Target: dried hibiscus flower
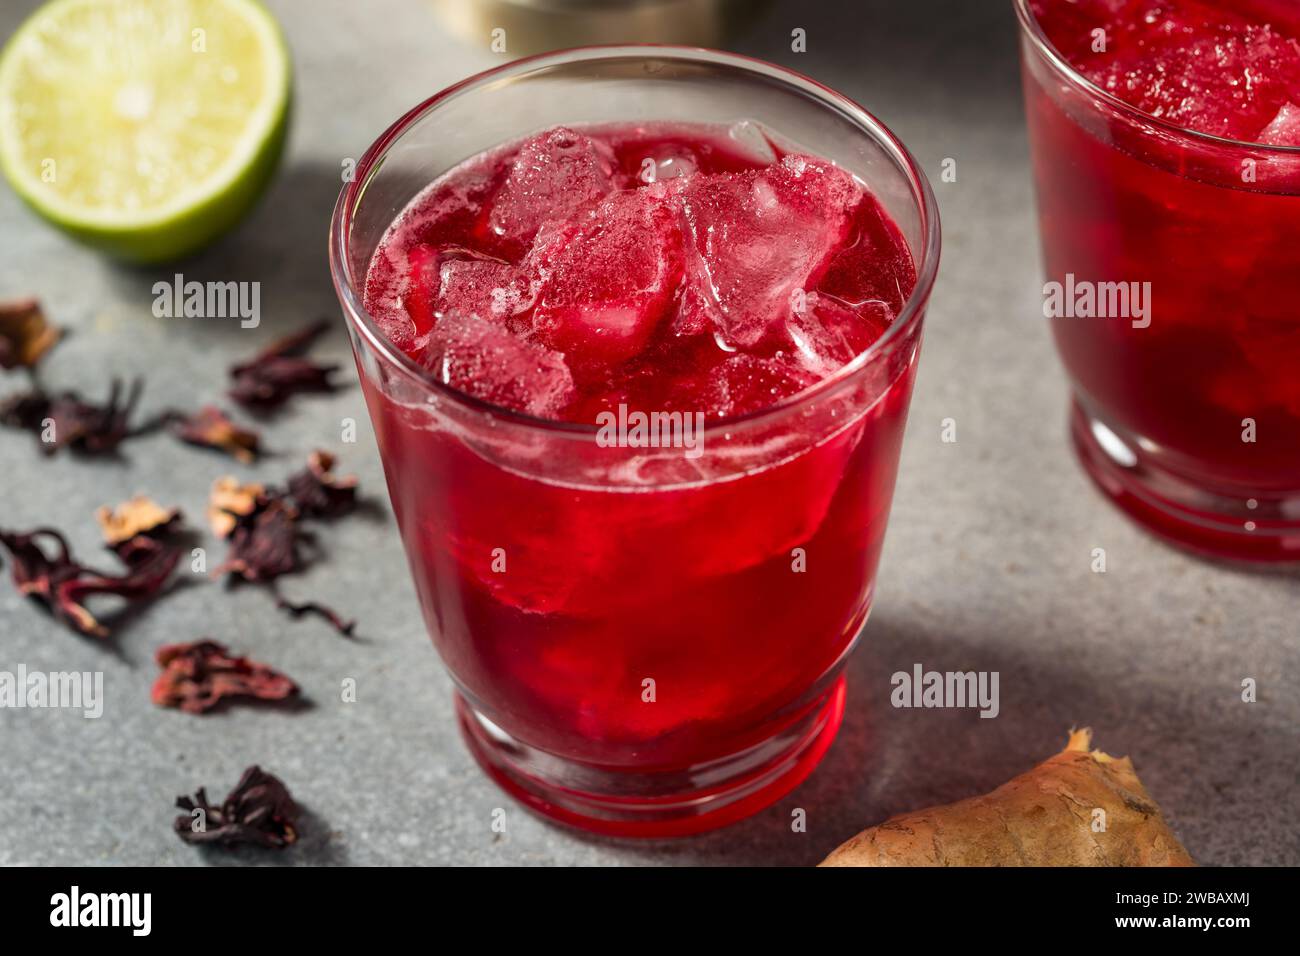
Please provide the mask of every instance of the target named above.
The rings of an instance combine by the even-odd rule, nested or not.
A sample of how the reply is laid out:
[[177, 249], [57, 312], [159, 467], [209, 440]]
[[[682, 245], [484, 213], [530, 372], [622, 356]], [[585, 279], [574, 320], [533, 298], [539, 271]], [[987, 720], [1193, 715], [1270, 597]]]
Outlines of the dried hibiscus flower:
[[228, 394], [242, 405], [269, 409], [279, 406], [295, 393], [332, 391], [334, 387], [330, 377], [339, 369], [337, 365], [321, 365], [302, 355], [319, 336], [328, 329], [329, 323], [322, 320], [275, 342], [252, 359], [232, 367], [229, 373], [233, 383]]
[[175, 818], [174, 830], [183, 841], [192, 845], [213, 844], [228, 846], [244, 843], [271, 848], [283, 848], [296, 842], [298, 836], [296, 826], [300, 811], [286, 787], [277, 777], [254, 765], [245, 771], [239, 783], [219, 807], [209, 804], [205, 788], [199, 788], [194, 797], [182, 796], [177, 798], [176, 806], [187, 812]]
[[299, 569], [301, 565], [298, 547], [302, 534], [297, 524], [297, 512], [285, 498], [276, 496], [265, 499], [250, 515], [236, 519], [235, 525], [228, 537], [230, 548], [225, 561], [216, 571], [214, 575], [235, 574], [250, 582], [268, 581]]
[[[48, 527], [26, 532], [0, 531], [0, 544], [9, 552], [12, 562], [11, 575], [20, 593], [41, 603], [55, 616], [83, 634], [98, 637], [107, 637], [110, 631], [85, 608], [85, 599], [98, 594], [116, 595], [130, 602], [146, 599], [159, 593], [179, 560], [181, 549], [158, 542], [142, 551], [129, 551], [130, 557], [122, 557], [129, 570], [125, 575], [116, 576], [98, 572], [75, 561], [62, 534]], [[46, 550], [43, 541], [54, 544], [53, 557]]]
[[108, 454], [114, 452], [124, 439], [138, 433], [130, 427], [130, 418], [139, 400], [143, 382], [136, 378], [123, 398], [122, 383], [118, 380], [113, 381], [107, 402], [101, 405], [90, 402], [73, 390], [51, 395], [38, 389], [11, 397], [0, 404], [0, 424], [34, 433], [40, 438], [48, 455], [65, 446], [88, 455]]
[[189, 713], [204, 713], [226, 698], [244, 697], [272, 701], [281, 701], [297, 695], [300, 689], [291, 679], [270, 667], [244, 657], [232, 656], [224, 646], [208, 639], [192, 643], [165, 645], [156, 652], [156, 661], [163, 670], [152, 688], [152, 701], [159, 706], [176, 707]]
[[[312, 537], [302, 526], [305, 520], [337, 517], [355, 506], [357, 477], [333, 475], [334, 455], [318, 450], [309, 457], [308, 468], [290, 477], [284, 490], [257, 484], [242, 484], [232, 476], [220, 479], [213, 485], [208, 512], [213, 531], [231, 544], [225, 560], [214, 575], [229, 575], [243, 581], [273, 585], [278, 577], [301, 569], [304, 565], [302, 544]], [[345, 620], [331, 608], [316, 602], [295, 603], [286, 599], [276, 591], [277, 606], [296, 618], [310, 613], [326, 620], [340, 633], [351, 636], [356, 622]]]
[[52, 349], [62, 336], [62, 331], [48, 324], [40, 305], [34, 298], [0, 302], [0, 368], [11, 369], [20, 366], [30, 368], [35, 367], [42, 357]]
[[294, 474], [288, 480], [288, 493], [301, 514], [317, 517], [337, 517], [352, 509], [356, 502], [357, 477], [353, 475], [338, 477], [333, 474], [332, 470], [336, 460], [334, 455], [324, 451], [314, 451], [309, 456], [307, 469]]
[[191, 415], [175, 414], [169, 417], [173, 432], [182, 440], [190, 444], [222, 451], [245, 463], [253, 462], [262, 450], [259, 432], [236, 425], [219, 407], [208, 405]]

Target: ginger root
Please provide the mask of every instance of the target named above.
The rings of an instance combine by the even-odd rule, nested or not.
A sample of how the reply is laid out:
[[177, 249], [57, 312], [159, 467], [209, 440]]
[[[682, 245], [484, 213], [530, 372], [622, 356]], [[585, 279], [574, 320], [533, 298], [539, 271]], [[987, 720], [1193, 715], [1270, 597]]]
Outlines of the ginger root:
[[1065, 749], [988, 794], [950, 804], [896, 816], [853, 837], [830, 854], [820, 866], [1190, 866], [1196, 864], [1166, 824], [1159, 809], [1140, 782], [1128, 757], [1116, 758], [1090, 748], [1092, 732], [1088, 728], [1072, 731]]

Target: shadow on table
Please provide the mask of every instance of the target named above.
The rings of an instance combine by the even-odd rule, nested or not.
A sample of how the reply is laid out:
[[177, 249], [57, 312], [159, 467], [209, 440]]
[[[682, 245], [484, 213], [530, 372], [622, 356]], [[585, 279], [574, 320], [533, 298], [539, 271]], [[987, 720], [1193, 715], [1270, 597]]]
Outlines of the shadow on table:
[[326, 821], [308, 807], [300, 805], [299, 838], [296, 844], [283, 850], [244, 846], [229, 848], [205, 846], [198, 848], [203, 864], [214, 866], [344, 866], [348, 864], [348, 851]]
[[[988, 792], [1060, 750], [1072, 726], [1093, 726], [1096, 747], [1116, 755], [1131, 754], [1143, 780], [1195, 857], [1209, 864], [1189, 834], [1211, 835], [1226, 817], [1250, 807], [1288, 805], [1285, 767], [1295, 763], [1286, 734], [1261, 734], [1245, 707], [1229, 722], [1215, 719], [1216, 711], [1193, 706], [1193, 700], [1142, 688], [1140, 680], [1123, 686], [1090, 680], [1052, 647], [1029, 657], [999, 640], [999, 633], [935, 634], [901, 618], [873, 617], [848, 668], [848, 699], [843, 726], [825, 761], [803, 785], [761, 814], [728, 828], [688, 839], [642, 842], [579, 837], [610, 848], [630, 862], [666, 862], [681, 865], [813, 865], [854, 834], [891, 816]], [[889, 704], [891, 674], [920, 662], [928, 670], [986, 670], [1000, 673], [1000, 714], [994, 719], [981, 719], [975, 710], [895, 709]], [[1233, 765], [1232, 756], [1248, 738], [1251, 768]], [[806, 811], [807, 832], [792, 832], [792, 812]], [[1266, 847], [1238, 847], [1233, 854], [1269, 853]]]
[[339, 331], [332, 330], [322, 344], [341, 345], [343, 324], [329, 275], [327, 251], [328, 229], [335, 201], [342, 186], [340, 166], [319, 162], [296, 162], [281, 169], [256, 207], [240, 225], [201, 252], [178, 262], [147, 266], [121, 266], [111, 274], [122, 301], [153, 302], [153, 285], [160, 281], [171, 282], [178, 272], [187, 281], [260, 281], [260, 320], [257, 328], [242, 328], [237, 318], [191, 319], [173, 322], [171, 326], [200, 346], [225, 340], [239, 343], [232, 354], [246, 347], [250, 351], [271, 337], [297, 330], [309, 322], [325, 316]]

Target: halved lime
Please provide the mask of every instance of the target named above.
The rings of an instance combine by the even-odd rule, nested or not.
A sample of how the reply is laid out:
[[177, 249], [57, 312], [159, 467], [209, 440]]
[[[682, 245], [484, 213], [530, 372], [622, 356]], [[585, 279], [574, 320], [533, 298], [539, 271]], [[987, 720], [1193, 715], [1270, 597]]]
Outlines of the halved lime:
[[143, 262], [174, 259], [196, 250], [236, 223], [259, 196], [275, 168], [287, 129], [291, 75], [289, 56], [277, 23], [257, 0], [53, 0], [29, 16], [0, 53], [0, 166], [19, 195], [43, 217], [80, 239], [120, 257]]

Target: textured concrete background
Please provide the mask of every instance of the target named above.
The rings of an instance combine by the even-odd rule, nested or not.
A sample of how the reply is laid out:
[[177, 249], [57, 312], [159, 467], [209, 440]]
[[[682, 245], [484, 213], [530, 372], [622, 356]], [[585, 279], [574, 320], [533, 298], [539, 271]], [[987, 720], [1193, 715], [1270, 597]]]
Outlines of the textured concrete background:
[[[285, 588], [293, 596], [325, 596], [361, 620], [360, 641], [346, 642], [317, 621], [288, 622], [260, 591], [191, 583], [124, 623], [113, 646], [77, 639], [0, 584], [0, 669], [105, 671], [107, 711], [98, 722], [67, 711], [0, 711], [0, 863], [812, 864], [857, 830], [897, 812], [988, 790], [1058, 749], [1072, 723], [1093, 725], [1101, 748], [1129, 755], [1196, 859], [1209, 864], [1298, 864], [1300, 578], [1232, 571], [1187, 558], [1152, 541], [1100, 500], [1069, 455], [1064, 424], [1066, 388], [1039, 310], [1041, 286], [1015, 59], [1015, 24], [1007, 0], [825, 3], [798, 0], [768, 7], [729, 46], [794, 67], [841, 89], [874, 111], [909, 144], [935, 182], [944, 221], [944, 263], [934, 297], [873, 618], [850, 666], [847, 722], [823, 766], [799, 790], [755, 818], [719, 833], [672, 843], [620, 843], [576, 836], [532, 818], [493, 787], [469, 758], [453, 727], [450, 688], [421, 625], [360, 394], [354, 384], [333, 396], [302, 398], [264, 426], [277, 457], [246, 469], [159, 435], [128, 444], [118, 464], [40, 457], [30, 436], [0, 432], [0, 525], [66, 527], [85, 557], [99, 550], [93, 509], [142, 490], [199, 518], [211, 479], [229, 472], [277, 481], [313, 447], [335, 448], [381, 507], [323, 530], [326, 560]], [[39, 295], [53, 320], [76, 330], [44, 366], [48, 382], [102, 394], [109, 376], [148, 372], [145, 411], [219, 397], [226, 364], [311, 317], [338, 315], [325, 264], [325, 233], [344, 157], [356, 157], [395, 116], [434, 91], [499, 59], [449, 38], [421, 0], [271, 0], [295, 53], [297, 104], [287, 161], [266, 200], [238, 231], [182, 268], [188, 278], [263, 281], [263, 327], [247, 332], [231, 321], [153, 318], [150, 287], [162, 272], [123, 270], [73, 245], [32, 216], [0, 187], [0, 296]], [[283, 668], [300, 682], [313, 705], [295, 713], [242, 708], [198, 718], [150, 705], [154, 647], [206, 634]], [[218, 796], [254, 761], [282, 776], [313, 816], [302, 844], [283, 854], [204, 852], [182, 845], [170, 831], [173, 797], [202, 784]], [[935, 668], [1001, 672], [1001, 716], [983, 721], [972, 712], [897, 710], [888, 707], [889, 674], [917, 662]], [[23, 0], [0, 11], [3, 37], [34, 4]], [[356, 445], [339, 444], [339, 420], [351, 416], [362, 424]], [[340, 326], [321, 350], [350, 363]], [[1258, 679], [1259, 703], [1240, 702], [1240, 680]], [[358, 702], [338, 702], [342, 678], [357, 678]], [[789, 52], [792, 28], [807, 29], [808, 53]], [[1089, 571], [1093, 547], [1108, 551], [1108, 574]], [[957, 182], [937, 181], [944, 158], [957, 160]], [[957, 420], [958, 442], [939, 441], [943, 418]], [[807, 810], [807, 833], [791, 833], [792, 809]], [[506, 833], [490, 829], [495, 807], [507, 808]]]

